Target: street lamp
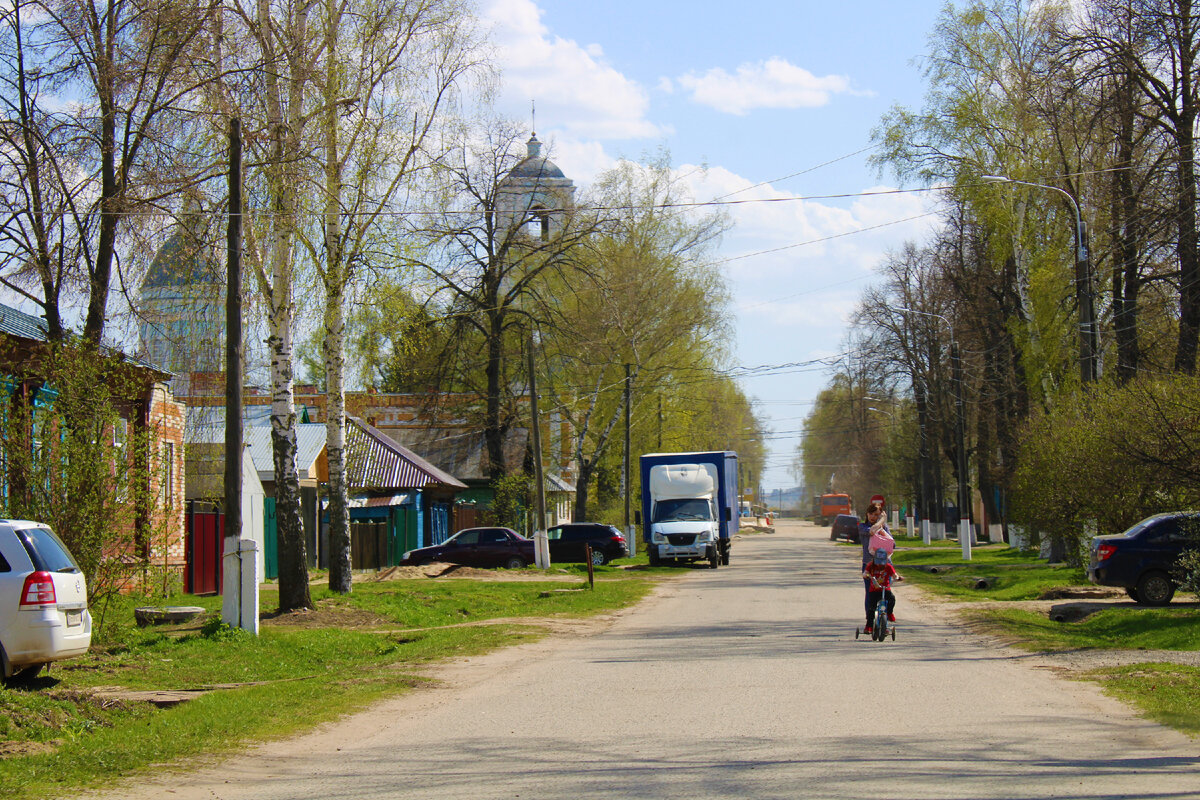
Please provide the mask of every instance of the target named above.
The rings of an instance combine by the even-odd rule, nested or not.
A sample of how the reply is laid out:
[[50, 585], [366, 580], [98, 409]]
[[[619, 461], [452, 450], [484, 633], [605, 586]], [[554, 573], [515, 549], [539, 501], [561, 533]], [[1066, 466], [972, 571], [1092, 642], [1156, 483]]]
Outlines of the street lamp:
[[[959, 350], [950, 320], [944, 316], [935, 313], [891, 305], [892, 309], [902, 312], [938, 318], [946, 324], [951, 341], [951, 357], [952, 379], [954, 386], [956, 417], [956, 459], [959, 478], [958, 493], [959, 525], [959, 539], [963, 560], [971, 560], [971, 526], [969, 509], [970, 499], [967, 470], [968, 468], [965, 443], [965, 419], [962, 371]], [[922, 465], [922, 478], [924, 478], [924, 465]], [[922, 430], [922, 441], [924, 444], [924, 430]]]
[[1079, 355], [1081, 380], [1084, 384], [1097, 380], [1099, 376], [1098, 354], [1099, 346], [1093, 301], [1091, 268], [1086, 236], [1086, 226], [1083, 220], [1078, 202], [1071, 193], [1057, 186], [1013, 179], [1006, 176], [985, 175], [980, 178], [985, 182], [1013, 184], [1045, 189], [1060, 193], [1068, 200], [1075, 216], [1075, 268], [1077, 300], [1079, 307]]

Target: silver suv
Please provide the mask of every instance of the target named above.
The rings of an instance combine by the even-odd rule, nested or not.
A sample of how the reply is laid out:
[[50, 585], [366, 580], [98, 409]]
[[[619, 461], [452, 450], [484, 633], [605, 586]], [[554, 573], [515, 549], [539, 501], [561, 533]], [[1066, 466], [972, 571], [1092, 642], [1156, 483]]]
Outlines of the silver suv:
[[87, 591], [84, 575], [63, 542], [47, 525], [33, 521], [0, 519], [0, 675], [4, 680], [33, 678], [47, 663], [85, 654], [91, 646], [92, 621], [87, 605]]

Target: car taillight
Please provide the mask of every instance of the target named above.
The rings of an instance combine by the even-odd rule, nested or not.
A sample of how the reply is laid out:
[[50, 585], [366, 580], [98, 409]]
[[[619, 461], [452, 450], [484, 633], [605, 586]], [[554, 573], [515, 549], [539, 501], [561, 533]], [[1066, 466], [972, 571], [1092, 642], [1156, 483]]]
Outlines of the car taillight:
[[47, 571], [36, 571], [27, 576], [21, 594], [20, 607], [51, 607], [56, 605], [56, 595], [52, 576]]
[[617, 542], [624, 542], [624, 537], [620, 534], [613, 534], [610, 539], [610, 541]]
[[1118, 549], [1116, 545], [1107, 543], [1101, 543], [1098, 548], [1098, 560], [1101, 561], [1105, 560], [1112, 556]]

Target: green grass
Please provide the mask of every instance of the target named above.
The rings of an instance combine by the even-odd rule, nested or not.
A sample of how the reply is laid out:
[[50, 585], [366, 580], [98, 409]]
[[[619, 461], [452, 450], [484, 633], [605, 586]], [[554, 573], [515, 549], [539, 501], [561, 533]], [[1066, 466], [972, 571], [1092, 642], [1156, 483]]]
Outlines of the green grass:
[[[428, 680], [418, 670], [445, 658], [475, 655], [544, 635], [536, 619], [555, 616], [580, 617], [629, 605], [644, 597], [664, 570], [627, 571], [609, 567], [596, 570], [595, 589], [586, 589], [586, 565], [576, 581], [481, 581], [444, 578], [355, 583], [350, 596], [333, 595], [324, 587], [313, 586], [312, 595], [324, 624], [299, 627], [285, 619], [264, 621], [258, 637], [219, 624], [219, 598], [173, 597], [170, 605], [197, 605], [214, 611], [206, 625], [137, 628], [133, 622], [134, 599], [121, 598], [106, 609], [106, 630], [88, 656], [56, 665], [28, 686], [0, 690], [0, 798], [34, 798], [104, 784], [158, 764], [237, 747], [243, 742], [290, 736]], [[161, 709], [142, 702], [101, 699], [92, 689], [115, 686], [128, 690], [196, 690], [226, 685], [175, 707]], [[277, 602], [274, 591], [264, 590], [261, 608], [270, 610]], [[497, 619], [496, 624], [462, 625]]]
[[909, 547], [899, 544], [893, 556], [893, 562], [906, 579], [938, 595], [957, 600], [1033, 600], [1064, 588], [1089, 586], [1084, 568], [1057, 564], [1052, 565], [1032, 553], [1019, 551], [999, 544], [973, 548], [971, 561], [963, 561], [958, 543], [953, 543], [953, 550], [942, 546], [923, 546], [918, 544]]
[[1098, 670], [1089, 675], [1102, 682], [1107, 693], [1138, 708], [1144, 715], [1161, 724], [1178, 730], [1193, 737], [1200, 737], [1200, 716], [1195, 699], [1200, 691], [1200, 668], [1170, 664], [1141, 664], [1132, 666]]
[[1193, 651], [1200, 650], [1200, 611], [1193, 608], [1148, 608], [1125, 606], [1105, 610], [1092, 614], [1077, 622], [1056, 622], [1042, 614], [1015, 608], [970, 609], [969, 616], [995, 629], [1020, 647], [1031, 650], [1047, 651], [1088, 648], [1132, 650], [1164, 650]]

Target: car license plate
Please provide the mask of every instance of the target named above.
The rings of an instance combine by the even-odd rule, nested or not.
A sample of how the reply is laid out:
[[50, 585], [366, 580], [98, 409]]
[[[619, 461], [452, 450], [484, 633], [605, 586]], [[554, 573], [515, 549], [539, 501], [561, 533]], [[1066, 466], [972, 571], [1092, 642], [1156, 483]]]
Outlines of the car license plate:
[[68, 627], [75, 627], [81, 625], [82, 621], [82, 610], [71, 610], [66, 612], [66, 623]]

